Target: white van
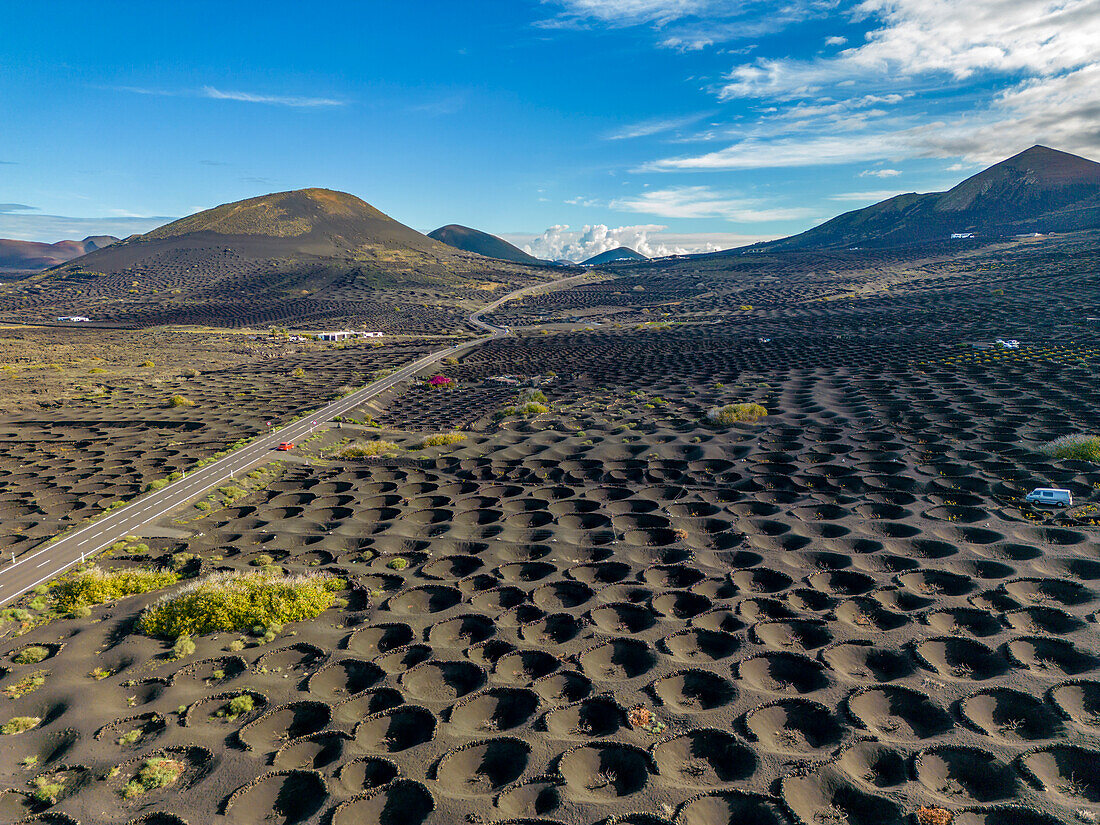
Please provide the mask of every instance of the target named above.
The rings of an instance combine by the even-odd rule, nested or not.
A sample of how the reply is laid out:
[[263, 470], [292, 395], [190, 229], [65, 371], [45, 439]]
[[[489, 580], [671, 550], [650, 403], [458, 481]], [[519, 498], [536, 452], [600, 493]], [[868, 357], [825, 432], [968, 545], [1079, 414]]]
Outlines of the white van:
[[1071, 491], [1058, 488], [1040, 488], [1035, 489], [1026, 496], [1026, 501], [1035, 504], [1040, 504], [1058, 507], [1069, 507], [1073, 504]]

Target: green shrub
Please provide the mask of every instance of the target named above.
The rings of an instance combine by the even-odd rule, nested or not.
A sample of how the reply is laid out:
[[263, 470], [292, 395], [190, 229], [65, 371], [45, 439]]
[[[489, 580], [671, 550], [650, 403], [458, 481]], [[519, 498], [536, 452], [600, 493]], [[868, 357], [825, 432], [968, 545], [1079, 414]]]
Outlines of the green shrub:
[[291, 372], [291, 376], [297, 378], [301, 378], [305, 377], [305, 371], [301, 366]]
[[31, 664], [36, 664], [47, 658], [50, 654], [49, 648], [39, 645], [30, 645], [22, 649], [12, 656], [12, 661], [20, 665]]
[[0, 734], [5, 735], [14, 735], [22, 733], [32, 729], [40, 723], [41, 717], [14, 717], [0, 727]]
[[157, 491], [163, 489], [169, 483], [167, 479], [155, 479], [147, 484], [146, 491]]
[[339, 457], [347, 459], [367, 457], [374, 457], [389, 453], [394, 452], [400, 449], [396, 443], [389, 441], [379, 439], [364, 443], [353, 444], [346, 447], [338, 454]]
[[254, 710], [254, 700], [252, 696], [248, 694], [242, 694], [235, 697], [229, 701], [225, 708], [225, 717], [230, 719], [250, 713]]
[[177, 638], [173, 647], [173, 654], [177, 659], [194, 654], [196, 650], [195, 643], [189, 634], [184, 633]]
[[195, 406], [195, 402], [184, 396], [178, 394], [170, 397], [166, 402], [166, 406], [170, 408], [191, 407]]
[[140, 729], [132, 729], [121, 736], [116, 740], [118, 745], [125, 746], [134, 744], [140, 740], [142, 736], [142, 733]]
[[400, 571], [408, 567], [408, 560], [402, 557], [397, 557], [388, 562], [386, 566], [391, 569]]
[[147, 360], [142, 362], [141, 366], [145, 368], [151, 368], [156, 366], [152, 360]]
[[97, 605], [120, 598], [166, 587], [179, 580], [179, 573], [168, 570], [141, 568], [122, 569], [108, 572], [94, 566], [56, 583], [53, 591], [58, 607], [63, 611], [71, 612], [77, 607]]
[[519, 410], [525, 415], [532, 415], [543, 414], [549, 412], [549, 408], [545, 405], [534, 401], [524, 404]]
[[16, 699], [26, 694], [36, 690], [44, 685], [48, 674], [47, 670], [40, 670], [31, 673], [3, 689], [3, 694], [11, 699]]
[[125, 798], [131, 798], [142, 795], [150, 791], [169, 786], [177, 781], [186, 769], [186, 765], [181, 761], [165, 758], [152, 758], [145, 761], [135, 777], [126, 785], [122, 793]]
[[1064, 436], [1048, 444], [1044, 449], [1045, 453], [1055, 458], [1079, 460], [1096, 463], [1100, 463], [1100, 436], [1092, 435], [1077, 434]]
[[32, 795], [35, 800], [44, 804], [52, 804], [56, 803], [64, 788], [64, 776], [39, 776], [34, 778], [34, 790]]
[[751, 403], [735, 403], [710, 409], [707, 413], [707, 419], [712, 423], [726, 426], [741, 422], [755, 422], [769, 414], [766, 408], [759, 404]]
[[345, 586], [343, 581], [326, 574], [291, 576], [272, 575], [256, 571], [247, 573], [229, 572], [218, 573], [192, 583], [173, 595], [163, 597], [144, 611], [138, 619], [138, 628], [151, 637], [176, 638], [183, 634], [204, 634], [217, 631], [249, 630], [257, 626], [265, 627], [313, 618], [331, 606], [334, 598], [333, 592]]
[[549, 403], [547, 398], [543, 391], [534, 388], [522, 391], [517, 397], [517, 403], [521, 405], [529, 402], [533, 402], [544, 405], [548, 405]]
[[419, 447], [422, 449], [427, 447], [447, 445], [458, 443], [466, 439], [466, 435], [458, 432], [451, 432], [449, 433], [440, 433], [431, 435], [424, 438], [420, 443]]
[[260, 554], [250, 561], [250, 565], [258, 567], [265, 567], [273, 564], [274, 560], [271, 555], [264, 554]]

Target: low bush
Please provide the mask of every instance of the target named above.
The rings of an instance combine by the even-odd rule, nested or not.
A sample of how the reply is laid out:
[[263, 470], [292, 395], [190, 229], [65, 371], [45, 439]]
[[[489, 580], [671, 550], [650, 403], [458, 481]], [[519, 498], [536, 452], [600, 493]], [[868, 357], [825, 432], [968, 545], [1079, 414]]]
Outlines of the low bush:
[[301, 366], [291, 372], [291, 376], [297, 378], [301, 378], [305, 377], [305, 371]]
[[96, 605], [117, 599], [158, 589], [171, 585], [180, 580], [180, 574], [171, 570], [140, 568], [122, 569], [108, 572], [94, 566], [58, 582], [53, 589], [53, 596], [62, 611], [73, 612], [76, 608]]
[[170, 408], [191, 407], [195, 406], [195, 402], [188, 398], [182, 395], [176, 394], [167, 399], [166, 406]]
[[21, 649], [19, 652], [12, 656], [12, 661], [20, 665], [31, 664], [36, 664], [44, 660], [51, 654], [47, 647], [39, 645], [31, 645]]
[[768, 410], [760, 404], [751, 403], [735, 403], [710, 409], [707, 413], [707, 420], [715, 424], [727, 426], [740, 422], [755, 422], [768, 415]]
[[391, 569], [399, 571], [408, 567], [408, 560], [402, 557], [397, 557], [388, 562], [386, 566]]
[[337, 455], [341, 458], [350, 459], [368, 457], [374, 457], [394, 452], [400, 449], [396, 443], [379, 439], [367, 442], [348, 445]]
[[240, 631], [314, 618], [333, 604], [334, 592], [344, 586], [344, 581], [325, 574], [284, 576], [255, 572], [221, 572], [192, 583], [174, 594], [163, 597], [144, 611], [138, 619], [138, 628], [148, 636], [174, 639], [184, 634], [200, 635], [217, 631]]
[[34, 691], [41, 687], [45, 684], [48, 673], [46, 670], [39, 670], [29, 674], [12, 684], [5, 687], [2, 692], [6, 696], [11, 699], [15, 699]]
[[52, 804], [56, 803], [64, 788], [64, 776], [38, 776], [33, 780], [34, 788], [32, 795], [35, 800], [44, 804]]
[[40, 723], [41, 717], [14, 717], [0, 727], [0, 734], [5, 735], [13, 735], [22, 733], [32, 729]]
[[242, 715], [250, 713], [254, 710], [255, 705], [253, 697], [248, 694], [241, 694], [233, 698], [215, 714], [217, 717], [232, 720]]
[[196, 646], [190, 634], [184, 633], [177, 638], [173, 648], [173, 654], [177, 659], [194, 654], [196, 650]]
[[1081, 460], [1100, 464], [1100, 436], [1080, 434], [1064, 436], [1046, 445], [1043, 451], [1048, 455], [1055, 458]]
[[439, 446], [455, 444], [465, 440], [467, 435], [457, 432], [452, 432], [448, 433], [439, 433], [427, 436], [421, 441], [419, 446], [421, 449], [434, 446]]
[[523, 405], [519, 410], [519, 412], [526, 416], [548, 413], [550, 409], [545, 405], [534, 401], [530, 401]]
[[127, 799], [142, 795], [150, 791], [169, 786], [177, 781], [185, 771], [186, 766], [182, 761], [166, 758], [151, 758], [146, 760], [135, 776], [124, 788], [122, 794]]

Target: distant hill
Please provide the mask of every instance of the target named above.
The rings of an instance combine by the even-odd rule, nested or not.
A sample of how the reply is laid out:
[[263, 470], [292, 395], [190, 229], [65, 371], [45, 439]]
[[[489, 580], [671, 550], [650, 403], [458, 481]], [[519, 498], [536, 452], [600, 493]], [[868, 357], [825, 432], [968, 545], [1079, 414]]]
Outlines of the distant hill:
[[[116, 243], [32, 276], [23, 283], [24, 291], [35, 296], [37, 304], [56, 314], [78, 314], [113, 322], [143, 325], [170, 324], [253, 325], [296, 319], [293, 323], [344, 323], [339, 319], [390, 318], [384, 307], [420, 290], [415, 303], [422, 318], [437, 317], [436, 328], [451, 329], [460, 313], [452, 307], [480, 283], [526, 283], [549, 276], [545, 270], [505, 261], [496, 261], [443, 244], [404, 225], [353, 195], [324, 189], [306, 189], [267, 195], [217, 206]], [[391, 328], [408, 328], [410, 320]]]
[[1100, 228], [1100, 163], [1043, 146], [1034, 146], [973, 176], [946, 192], [902, 194], [865, 208], [846, 213], [798, 235], [759, 246], [771, 250], [862, 247], [887, 247], [947, 239], [953, 234], [973, 233], [978, 237], [993, 237], [1038, 232], [1061, 232]]
[[582, 265], [589, 266], [595, 266], [622, 261], [642, 261], [649, 260], [647, 257], [625, 246], [619, 246], [621, 247], [601, 253], [582, 262]]
[[0, 239], [0, 270], [41, 270], [61, 264], [114, 243], [120, 239], [111, 236], [90, 236], [81, 241], [64, 240], [54, 243], [46, 243], [16, 240]]
[[543, 264], [541, 260], [530, 255], [499, 237], [461, 225], [451, 224], [427, 233], [429, 237], [455, 248], [487, 257], [532, 265]]

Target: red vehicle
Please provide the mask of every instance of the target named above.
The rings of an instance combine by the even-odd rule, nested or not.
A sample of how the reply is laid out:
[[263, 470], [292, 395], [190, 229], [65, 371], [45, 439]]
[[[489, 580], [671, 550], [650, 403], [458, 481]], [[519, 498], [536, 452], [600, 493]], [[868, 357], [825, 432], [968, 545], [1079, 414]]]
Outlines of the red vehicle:
[[293, 449], [295, 445], [293, 442], [282, 442], [276, 447], [277, 451], [289, 451]]

